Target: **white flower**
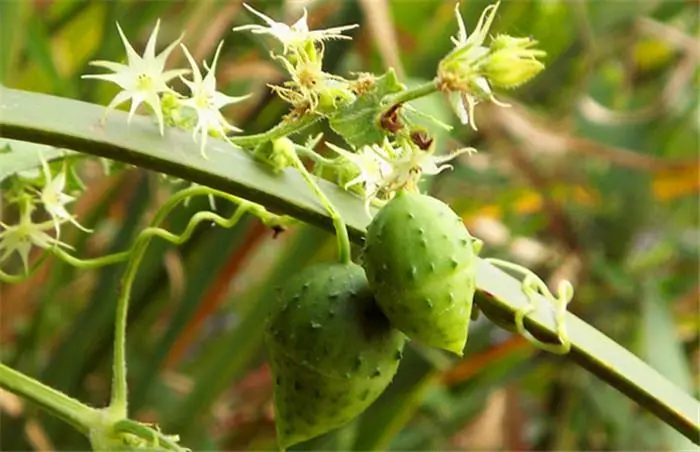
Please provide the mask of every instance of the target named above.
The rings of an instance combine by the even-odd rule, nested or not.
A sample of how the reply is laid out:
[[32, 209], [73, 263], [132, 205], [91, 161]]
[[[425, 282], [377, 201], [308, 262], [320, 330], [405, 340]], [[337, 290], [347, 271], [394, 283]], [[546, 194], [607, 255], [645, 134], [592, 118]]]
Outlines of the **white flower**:
[[395, 191], [407, 188], [415, 191], [417, 183], [423, 175], [435, 175], [453, 167], [447, 163], [463, 153], [473, 153], [477, 151], [473, 148], [462, 148], [444, 156], [435, 156], [432, 151], [424, 151], [408, 144], [396, 147], [390, 142], [385, 139], [383, 143], [363, 146], [356, 152], [349, 152], [330, 143], [326, 143], [329, 147], [356, 166], [359, 171], [358, 175], [344, 185], [344, 189], [359, 184], [363, 184], [364, 192], [365, 208], [369, 216], [369, 207], [372, 201], [382, 192], [387, 196], [391, 196]]
[[401, 156], [390, 162], [392, 170], [382, 183], [382, 188], [387, 191], [392, 192], [405, 188], [414, 189], [420, 179], [424, 175], [432, 176], [436, 175], [447, 169], [452, 169], [453, 167], [447, 163], [463, 153], [475, 153], [477, 149], [471, 148], [462, 148], [454, 151], [447, 155], [441, 156], [435, 156], [432, 150], [426, 151], [410, 146], [406, 146], [400, 149], [395, 150], [395, 154]]
[[309, 42], [321, 42], [325, 40], [338, 39], [351, 39], [351, 37], [343, 35], [342, 32], [358, 27], [357, 24], [335, 27], [323, 30], [309, 30], [307, 22], [307, 10], [304, 8], [302, 17], [291, 26], [275, 21], [269, 17], [261, 13], [244, 3], [244, 5], [249, 11], [265, 21], [268, 27], [260, 25], [245, 25], [233, 28], [233, 31], [249, 30], [255, 34], [268, 34], [280, 41], [283, 46], [283, 51], [285, 55], [291, 49], [298, 52], [303, 51], [305, 45]]
[[54, 225], [53, 221], [49, 221], [41, 223], [33, 223], [31, 219], [31, 215], [33, 208], [31, 205], [23, 208], [20, 215], [20, 219], [18, 224], [10, 226], [0, 221], [0, 225], [4, 229], [0, 233], [0, 262], [4, 261], [14, 252], [18, 252], [26, 272], [28, 267], [29, 254], [32, 246], [36, 246], [43, 249], [48, 249], [56, 246], [60, 246], [71, 249], [70, 246], [48, 235], [45, 231], [51, 229]]
[[362, 184], [365, 195], [365, 207], [369, 215], [369, 205], [374, 197], [375, 198], [383, 185], [383, 181], [389, 176], [392, 170], [392, 166], [388, 161], [389, 156], [377, 145], [368, 145], [364, 146], [356, 152], [350, 152], [343, 149], [328, 142], [325, 142], [329, 147], [353, 164], [359, 172], [357, 176], [348, 182], [344, 184], [343, 188], [346, 189], [355, 185]]
[[231, 143], [226, 134], [229, 131], [237, 132], [242, 130], [228, 123], [219, 110], [223, 106], [246, 99], [249, 95], [238, 97], [228, 96], [216, 90], [215, 69], [223, 42], [221, 42], [217, 48], [214, 58], [210, 67], [204, 61], [204, 67], [208, 70], [207, 75], [203, 78], [195, 61], [185, 46], [181, 45], [184, 52], [192, 68], [192, 82], [181, 77], [182, 81], [187, 85], [191, 93], [191, 97], [180, 101], [182, 105], [192, 108], [196, 111], [198, 120], [193, 130], [193, 137], [196, 141], [196, 135], [199, 131], [201, 140], [200, 151], [203, 157], [207, 158], [205, 151], [206, 142], [208, 134], [212, 132]]
[[143, 56], [139, 56], [128, 41], [118, 23], [117, 27], [127, 53], [128, 65], [102, 60], [89, 62], [94, 66], [103, 67], [114, 72], [113, 74], [99, 74], [83, 75], [82, 78], [91, 78], [105, 80], [119, 85], [122, 89], [114, 98], [107, 107], [108, 111], [130, 99], [131, 103], [128, 119], [129, 123], [139, 104], [144, 103], [150, 106], [157, 118], [161, 135], [164, 135], [164, 123], [159, 94], [165, 92], [175, 92], [166, 85], [172, 79], [187, 72], [186, 70], [172, 70], [164, 71], [165, 64], [169, 55], [182, 38], [181, 36], [158, 55], [155, 55], [156, 38], [159, 28], [160, 21], [158, 20], [153, 31], [148, 40]]
[[40, 199], [45, 209], [52, 218], [57, 238], [60, 233], [60, 223], [66, 221], [70, 222], [80, 229], [86, 232], [93, 232], [78, 223], [74, 216], [69, 213], [65, 206], [76, 199], [72, 196], [63, 193], [66, 183], [65, 171], [61, 171], [52, 179], [49, 167], [43, 156], [41, 160], [45, 183], [44, 187], [39, 193]]

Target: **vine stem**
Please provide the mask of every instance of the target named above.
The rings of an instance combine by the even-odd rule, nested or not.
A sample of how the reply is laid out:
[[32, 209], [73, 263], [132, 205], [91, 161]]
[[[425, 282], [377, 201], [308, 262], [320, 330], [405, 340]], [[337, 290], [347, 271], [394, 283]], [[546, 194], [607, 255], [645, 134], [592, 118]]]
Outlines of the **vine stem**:
[[299, 118], [283, 122], [265, 132], [257, 134], [229, 137], [229, 141], [234, 144], [243, 147], [253, 147], [261, 143], [267, 142], [279, 138], [291, 135], [299, 132], [310, 126], [321, 119], [321, 116], [313, 116], [308, 114]]
[[[193, 187], [181, 191], [175, 194], [163, 204], [154, 217], [149, 228], [144, 229], [139, 235], [132, 248], [127, 266], [122, 278], [120, 294], [117, 301], [114, 342], [113, 371], [113, 378], [111, 398], [109, 408], [115, 417], [127, 418], [127, 381], [126, 358], [126, 327], [129, 301], [131, 288], [141, 261], [152, 236], [159, 235], [163, 237], [167, 232], [157, 227], [174, 208], [180, 202], [190, 197], [195, 196], [212, 194], [213, 190], [206, 187]], [[188, 225], [188, 230], [194, 218], [202, 218], [195, 215]]]
[[44, 384], [5, 365], [0, 362], [0, 386], [26, 399], [30, 400], [60, 418], [73, 425], [76, 429], [85, 434], [98, 422], [100, 415], [99, 410], [90, 407]]
[[70, 265], [71, 265], [77, 268], [86, 269], [93, 269], [121, 262], [127, 260], [133, 251], [131, 249], [91, 259], [80, 259], [73, 256], [64, 250], [56, 247], [50, 250], [54, 255]]
[[28, 270], [21, 274], [16, 275], [7, 273], [1, 270], [0, 271], [0, 282], [11, 284], [15, 284], [23, 281], [27, 279], [33, 275], [41, 266], [45, 260], [48, 256], [48, 254], [44, 252], [32, 265]]
[[433, 80], [433, 81], [426, 82], [413, 88], [402, 91], [391, 95], [385, 96], [382, 100], [382, 104], [388, 106], [392, 106], [397, 104], [406, 102], [430, 95], [438, 91], [437, 81]]
[[338, 258], [341, 263], [348, 264], [351, 260], [351, 249], [346, 225], [341, 216], [332, 203], [328, 199], [318, 185], [311, 174], [308, 171], [294, 149], [290, 149], [288, 153], [292, 159], [294, 166], [299, 172], [328, 212], [333, 222], [336, 233], [338, 252]]

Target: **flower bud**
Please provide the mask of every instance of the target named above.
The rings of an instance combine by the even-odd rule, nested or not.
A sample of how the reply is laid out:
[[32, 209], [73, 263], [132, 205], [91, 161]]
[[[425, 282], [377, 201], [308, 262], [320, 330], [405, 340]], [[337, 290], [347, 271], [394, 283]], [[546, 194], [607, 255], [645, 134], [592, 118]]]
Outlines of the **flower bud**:
[[543, 50], [531, 48], [538, 43], [530, 38], [518, 38], [505, 35], [499, 35], [491, 43], [491, 52], [482, 66], [483, 73], [493, 85], [505, 88], [514, 88], [530, 80], [544, 69], [544, 65], [536, 59], [547, 55]]

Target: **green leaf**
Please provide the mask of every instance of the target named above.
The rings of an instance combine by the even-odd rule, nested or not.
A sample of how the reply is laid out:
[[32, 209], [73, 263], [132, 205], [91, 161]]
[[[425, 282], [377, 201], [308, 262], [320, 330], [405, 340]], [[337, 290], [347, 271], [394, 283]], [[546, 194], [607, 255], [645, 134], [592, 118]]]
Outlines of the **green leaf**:
[[[106, 125], [100, 128], [96, 123], [104, 113], [104, 107], [40, 94], [0, 88], [0, 136], [63, 147], [118, 160], [206, 185], [258, 202], [280, 213], [286, 214], [333, 231], [332, 221], [300, 176], [290, 169], [275, 175], [255, 163], [251, 157], [221, 141], [212, 139], [207, 146], [208, 160], [202, 159], [189, 133], [170, 129], [162, 138], [150, 119], [138, 117], [128, 127], [125, 112], [111, 112]], [[571, 313], [565, 316], [572, 347], [569, 357], [618, 389], [692, 440], [699, 442], [700, 428], [697, 422], [700, 403], [620, 345]], [[530, 305], [519, 281], [481, 259], [476, 265], [478, 290], [487, 296], [480, 303], [511, 322], [515, 311]], [[369, 220], [365, 214], [362, 201], [328, 182], [320, 181], [319, 185], [347, 223], [352, 240], [360, 244]], [[546, 299], [540, 299], [541, 308], [526, 317], [526, 326], [546, 337], [555, 337], [556, 325]]]
[[386, 131], [381, 128], [379, 121], [380, 116], [386, 107], [381, 105], [381, 101], [384, 96], [397, 93], [405, 89], [398, 79], [393, 69], [389, 69], [385, 74], [375, 79], [373, 88], [357, 97], [356, 101], [338, 110], [329, 121], [330, 127], [351, 145], [358, 148], [364, 145], [381, 142], [387, 135]]
[[[688, 392], [692, 391], [692, 379], [689, 364], [686, 359], [682, 346], [677, 338], [676, 326], [670, 311], [664, 302], [657, 281], [647, 279], [645, 284], [642, 298], [643, 316], [644, 352], [646, 360], [654, 367], [662, 372], [665, 376]], [[664, 442], [668, 450], [681, 451], [692, 450], [692, 444], [686, 439], [666, 426], [663, 431]]]

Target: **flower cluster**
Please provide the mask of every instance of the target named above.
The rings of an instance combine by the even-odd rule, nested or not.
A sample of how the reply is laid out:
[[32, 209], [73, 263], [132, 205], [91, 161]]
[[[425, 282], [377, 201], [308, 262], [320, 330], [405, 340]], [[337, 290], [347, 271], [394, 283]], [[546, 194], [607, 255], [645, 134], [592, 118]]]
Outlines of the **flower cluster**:
[[514, 88], [526, 82], [543, 70], [545, 66], [537, 59], [545, 56], [545, 51], [532, 48], [538, 43], [530, 38], [517, 38], [506, 35], [497, 35], [487, 47], [485, 43], [499, 4], [489, 6], [484, 10], [472, 34], [468, 34], [457, 3], [455, 10], [458, 26], [457, 36], [452, 38], [453, 50], [440, 61], [437, 80], [441, 90], [446, 93], [454, 111], [463, 124], [469, 124], [475, 130], [474, 110], [476, 105], [483, 100], [489, 100], [497, 105], [506, 107], [509, 105], [496, 100], [491, 87]]
[[393, 142], [387, 139], [383, 143], [363, 146], [360, 150], [349, 151], [327, 142], [326, 145], [342, 157], [339, 166], [347, 167], [347, 163], [353, 169], [345, 174], [352, 174], [352, 178], [342, 184], [345, 189], [355, 186], [359, 186], [364, 197], [367, 214], [371, 216], [369, 212], [370, 205], [375, 199], [384, 200], [389, 199], [399, 190], [417, 191], [417, 185], [423, 175], [433, 176], [453, 167], [447, 163], [462, 154], [476, 152], [475, 148], [462, 148], [444, 156], [434, 156], [435, 147], [434, 143], [428, 150], [421, 149], [409, 140], [400, 140]]
[[349, 25], [320, 30], [309, 30], [307, 22], [307, 12], [305, 8], [301, 18], [291, 26], [276, 21], [245, 4], [244, 5], [249, 11], [264, 21], [268, 25], [245, 25], [234, 28], [233, 31], [250, 31], [255, 34], [270, 35], [282, 44], [282, 54], [271, 53], [272, 57], [280, 62], [292, 79], [281, 86], [269, 85], [280, 97], [298, 111], [326, 114], [336, 110], [339, 106], [355, 101], [355, 96], [349, 88], [350, 82], [339, 76], [327, 73], [322, 70], [322, 64], [324, 52], [324, 41], [340, 39], [352, 39], [342, 33], [359, 25]]
[[[435, 143], [428, 133], [413, 135], [414, 127], [405, 127], [407, 118], [399, 114], [400, 107], [411, 108], [406, 102], [414, 97], [402, 96], [407, 89], [397, 81], [387, 77], [380, 92], [374, 92], [376, 77], [359, 76], [354, 82], [323, 70], [325, 41], [352, 39], [346, 33], [358, 26], [354, 24], [318, 30], [309, 30], [307, 9], [292, 25], [278, 22], [244, 3], [245, 8], [265, 24], [248, 24], [233, 28], [233, 32], [246, 31], [257, 35], [273, 37], [282, 48], [269, 53], [289, 75], [290, 80], [270, 87], [280, 98], [290, 104], [297, 118], [307, 115], [321, 115], [333, 122], [341, 108], [364, 96], [354, 113], [359, 117], [376, 119], [370, 140], [362, 139], [358, 142], [347, 136], [362, 133], [361, 127], [335, 120], [330, 126], [351, 144], [350, 150], [328, 143], [340, 157], [330, 164], [336, 179], [344, 188], [362, 194], [367, 208], [375, 200], [387, 200], [400, 189], [417, 190], [417, 183], [423, 175], [435, 175], [450, 167], [447, 163], [460, 153], [474, 151], [471, 147], [443, 157], [435, 157]], [[200, 142], [200, 153], [206, 158], [207, 137], [212, 136], [252, 149], [255, 157], [265, 161], [276, 171], [289, 167], [290, 161], [287, 154], [278, 152], [273, 144], [279, 137], [260, 133], [261, 140], [228, 136], [241, 130], [228, 122], [221, 112], [221, 108], [245, 100], [248, 96], [229, 96], [217, 90], [215, 74], [223, 42], [218, 45], [210, 65], [204, 61], [204, 74], [180, 37], [156, 55], [157, 22], [142, 56], [136, 53], [117, 23], [118, 30], [126, 50], [127, 64], [95, 60], [92, 65], [112, 70], [111, 74], [87, 75], [83, 77], [105, 80], [116, 84], [122, 89], [109, 104], [107, 111], [131, 99], [128, 122], [140, 104], [147, 104], [155, 115], [162, 135], [166, 124], [192, 130], [193, 140]], [[511, 88], [524, 83], [543, 69], [540, 59], [545, 52], [535, 49], [535, 40], [501, 35], [488, 37], [499, 3], [485, 8], [472, 34], [468, 33], [457, 4], [455, 10], [459, 32], [451, 39], [454, 48], [439, 62], [436, 79], [425, 92], [441, 91], [447, 94], [453, 109], [461, 121], [475, 129], [474, 111], [477, 104], [485, 100], [504, 106], [494, 95], [492, 87]], [[182, 50], [190, 66], [186, 69], [165, 70], [166, 60], [178, 45]], [[186, 96], [175, 91], [168, 84], [178, 76], [190, 92]], [[317, 164], [322, 158], [309, 149]], [[55, 218], [66, 218], [61, 212], [56, 212]], [[401, 98], [390, 105], [391, 96]], [[324, 174], [315, 167], [314, 174]], [[327, 167], [327, 161], [317, 166]]]
[[[19, 219], [15, 225], [8, 225], [0, 220], [0, 263], [4, 262], [17, 252], [25, 271], [29, 271], [29, 257], [32, 247], [37, 247], [48, 251], [56, 247], [71, 248], [68, 244], [60, 241], [60, 229], [67, 221], [86, 232], [92, 232], [79, 224], [74, 215], [68, 212], [67, 206], [76, 199], [66, 193], [66, 175], [68, 170], [65, 163], [57, 174], [53, 177], [47, 161], [41, 155], [42, 177], [36, 178], [17, 176], [14, 181], [14, 185], [5, 193], [4, 199], [10, 204], [17, 207]], [[47, 221], [35, 222], [35, 213], [40, 204], [47, 215], [51, 218]], [[52, 229], [55, 233], [55, 237], [48, 234]]]
[[[160, 22], [158, 20], [149, 38], [142, 56], [137, 53], [129, 42], [118, 23], [117, 28], [127, 54], [127, 64], [98, 60], [89, 64], [111, 70], [111, 74], [84, 74], [82, 78], [103, 80], [117, 84], [122, 89], [108, 105], [107, 112], [127, 101], [132, 101], [127, 122], [130, 122], [136, 110], [142, 103], [147, 105], [155, 116], [158, 123], [160, 134], [164, 134], [165, 123], [193, 129], [193, 138], [200, 137], [200, 154], [206, 158], [205, 148], [207, 135], [211, 135], [228, 140], [227, 133], [241, 131], [226, 120], [219, 110], [224, 106], [244, 100], [249, 96], [232, 97], [217, 91], [215, 73], [216, 65], [221, 49], [221, 42], [218, 47], [211, 66], [204, 63], [207, 74], [203, 77], [196, 63], [187, 48], [181, 42], [183, 34], [156, 56], [155, 48]], [[190, 63], [191, 69], [165, 70], [166, 61], [172, 52], [179, 45]], [[186, 85], [190, 92], [189, 96], [182, 95], [171, 88], [168, 84], [178, 76]], [[190, 73], [193, 79], [187, 80], [183, 76]], [[194, 120], [189, 119], [194, 115]]]

